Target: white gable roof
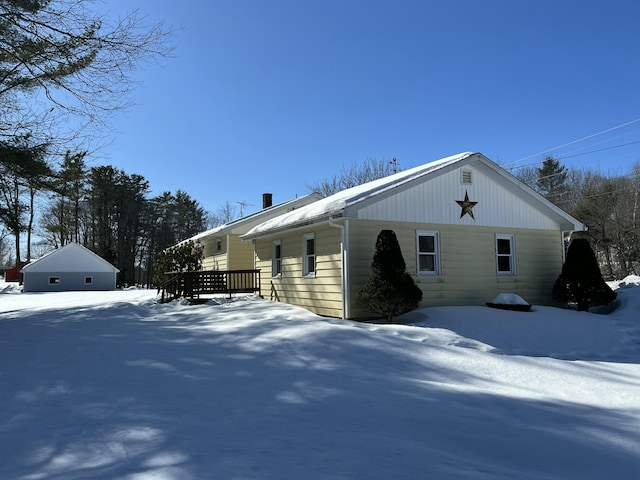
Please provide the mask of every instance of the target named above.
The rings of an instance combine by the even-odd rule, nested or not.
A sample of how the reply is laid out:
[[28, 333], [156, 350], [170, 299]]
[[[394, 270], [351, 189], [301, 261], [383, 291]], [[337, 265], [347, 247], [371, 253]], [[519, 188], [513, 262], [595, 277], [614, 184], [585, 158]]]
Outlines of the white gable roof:
[[538, 205], [551, 216], [558, 220], [558, 224], [562, 224], [565, 230], [581, 230], [585, 229], [582, 224], [518, 180], [496, 164], [479, 153], [464, 152], [459, 154], [447, 157], [422, 165], [367, 183], [341, 191], [307, 206], [264, 222], [251, 229], [243, 238], [247, 239], [257, 237], [281, 230], [325, 220], [331, 217], [350, 216], [357, 216], [356, 211], [371, 200], [382, 198], [404, 187], [413, 182], [431, 177], [477, 160], [497, 174], [496, 178], [502, 178], [503, 182], [509, 189], [526, 198], [528, 202]]
[[116, 273], [120, 271], [108, 262], [87, 248], [77, 243], [70, 243], [62, 247], [54, 250], [41, 257], [22, 268], [21, 272], [45, 272], [49, 273], [62, 272], [89, 272], [93, 273], [102, 272], [112, 272]]

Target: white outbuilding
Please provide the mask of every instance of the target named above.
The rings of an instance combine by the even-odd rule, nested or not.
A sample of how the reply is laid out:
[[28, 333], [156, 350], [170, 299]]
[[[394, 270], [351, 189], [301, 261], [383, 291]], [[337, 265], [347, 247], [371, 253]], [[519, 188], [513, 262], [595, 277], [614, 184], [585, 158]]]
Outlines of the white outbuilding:
[[66, 291], [91, 290], [95, 291], [114, 290], [116, 286], [116, 277], [119, 270], [101, 257], [85, 247], [76, 243], [70, 243], [62, 247], [54, 250], [23, 267], [21, 271], [23, 275], [23, 292]]

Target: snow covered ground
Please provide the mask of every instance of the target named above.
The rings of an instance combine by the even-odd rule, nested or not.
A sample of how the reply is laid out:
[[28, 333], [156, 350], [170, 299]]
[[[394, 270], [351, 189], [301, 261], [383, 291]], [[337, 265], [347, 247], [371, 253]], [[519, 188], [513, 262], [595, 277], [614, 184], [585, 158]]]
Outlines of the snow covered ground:
[[243, 479], [311, 480], [376, 479], [636, 479], [640, 471], [640, 277], [630, 277], [618, 289], [621, 306], [608, 316], [536, 306], [527, 314], [480, 307], [437, 307], [413, 312], [402, 319], [412, 325], [376, 325], [322, 318], [296, 307], [248, 297], [226, 303], [195, 306], [155, 303], [155, 291], [133, 290], [111, 292], [21, 294], [12, 286], [0, 283], [0, 480], [106, 479], [147, 480]]

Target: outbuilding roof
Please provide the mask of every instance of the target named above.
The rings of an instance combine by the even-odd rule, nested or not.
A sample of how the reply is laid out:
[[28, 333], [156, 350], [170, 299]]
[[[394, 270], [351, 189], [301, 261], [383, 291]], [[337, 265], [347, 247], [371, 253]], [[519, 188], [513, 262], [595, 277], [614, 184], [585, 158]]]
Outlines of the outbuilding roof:
[[24, 266], [21, 271], [24, 272], [90, 272], [94, 273], [101, 272], [112, 272], [117, 273], [119, 270], [101, 257], [87, 248], [77, 243], [69, 243], [62, 247], [53, 250], [36, 260]]

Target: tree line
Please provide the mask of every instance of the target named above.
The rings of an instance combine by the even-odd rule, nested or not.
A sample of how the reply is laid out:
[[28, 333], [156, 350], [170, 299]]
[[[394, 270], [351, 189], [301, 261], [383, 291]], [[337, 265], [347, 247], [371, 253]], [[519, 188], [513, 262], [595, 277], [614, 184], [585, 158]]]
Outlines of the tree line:
[[[143, 258], [169, 241], [162, 229], [178, 232], [181, 226], [166, 226], [163, 222], [180, 223], [171, 212], [183, 208], [199, 209], [184, 192], [166, 193], [163, 199], [147, 199], [149, 185], [141, 176], [128, 174], [110, 167], [87, 168], [84, 162], [86, 151], [100, 143], [113, 115], [128, 108], [137, 82], [134, 74], [141, 65], [155, 63], [171, 54], [169, 42], [174, 32], [161, 23], [149, 24], [136, 10], [117, 16], [98, 12], [94, 0], [0, 0], [0, 262], [9, 263], [32, 259], [32, 236], [36, 231], [48, 247], [60, 246], [74, 240], [89, 247], [121, 269], [121, 283], [133, 284], [138, 269], [146, 262]], [[36, 215], [37, 200], [44, 196], [50, 199], [40, 220]], [[57, 168], [51, 166], [48, 158], [65, 158]], [[4, 239], [14, 239], [14, 246], [10, 249]], [[197, 214], [188, 220], [198, 222]]]
[[[58, 168], [51, 168], [42, 157], [39, 151], [19, 151], [21, 161], [10, 161], [6, 150], [0, 143], [0, 222], [4, 227], [4, 235], [14, 238], [13, 258], [31, 261], [32, 236], [36, 233], [40, 244], [52, 249], [74, 241], [86, 246], [119, 269], [119, 281], [120, 285], [150, 284], [153, 273], [153, 266], [157, 253], [207, 228], [208, 212], [184, 191], [166, 192], [156, 196], [150, 196], [149, 182], [141, 175], [127, 173], [111, 166], [95, 166], [88, 168], [85, 162], [86, 151], [75, 154], [67, 153]], [[41, 215], [36, 216], [35, 196], [42, 198]], [[21, 249], [23, 243], [27, 249], [24, 255]]]

